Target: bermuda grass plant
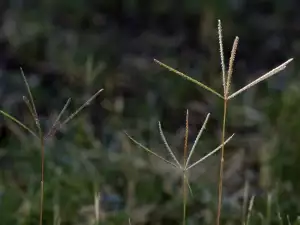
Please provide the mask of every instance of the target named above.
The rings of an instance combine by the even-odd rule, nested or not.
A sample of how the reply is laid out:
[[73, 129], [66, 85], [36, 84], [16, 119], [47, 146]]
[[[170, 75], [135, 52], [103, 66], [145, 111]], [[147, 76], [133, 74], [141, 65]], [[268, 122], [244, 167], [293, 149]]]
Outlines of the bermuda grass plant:
[[[229, 101], [253, 86], [267, 79], [285, 69], [288, 64], [294, 59], [292, 57], [283, 63], [236, 91], [232, 92], [230, 90], [235, 60], [239, 41], [239, 37], [236, 37], [233, 44], [227, 70], [226, 70], [223, 46], [222, 26], [220, 20], [218, 20], [218, 34], [220, 58], [221, 64], [223, 92], [219, 92], [214, 89], [171, 67], [156, 59], [153, 60], [161, 66], [206, 90], [217, 96], [217, 97], [223, 101], [223, 115], [222, 128], [221, 145], [214, 149], [210, 153], [193, 164], [189, 166], [189, 161], [194, 151], [196, 145], [204, 129], [210, 115], [208, 114], [197, 137], [191, 150], [186, 160], [187, 152], [188, 124], [188, 110], [187, 112], [184, 154], [184, 161], [183, 165], [180, 164], [168, 144], [161, 128], [161, 124], [159, 122], [159, 131], [163, 141], [169, 153], [173, 157], [174, 162], [169, 161], [158, 155], [128, 135], [131, 140], [136, 144], [146, 151], [178, 169], [182, 170], [183, 188], [183, 225], [186, 225], [186, 200], [187, 202], [186, 190], [188, 186], [191, 190], [188, 180], [187, 171], [220, 149], [221, 151], [219, 171], [218, 194], [218, 203], [216, 219], [216, 225], [220, 225], [222, 203], [223, 189], [224, 157], [226, 143], [233, 137], [233, 135], [226, 139], [225, 140], [227, 111], [229, 106]], [[249, 209], [252, 209], [254, 198], [252, 198], [250, 202]], [[250, 219], [248, 215], [247, 222]]]
[[0, 112], [2, 115], [16, 123], [23, 128], [28, 131], [32, 136], [38, 140], [40, 144], [41, 164], [41, 176], [40, 187], [41, 191], [40, 202], [40, 213], [39, 224], [41, 225], [43, 224], [43, 220], [44, 186], [44, 158], [46, 143], [47, 139], [53, 137], [58, 130], [62, 128], [68, 123], [81, 111], [93, 101], [104, 89], [100, 89], [74, 112], [65, 119], [61, 119], [69, 104], [70, 104], [71, 98], [69, 98], [55, 120], [52, 125], [48, 131], [44, 131], [41, 126], [40, 120], [35, 105], [33, 96], [31, 92], [30, 87], [22, 69], [21, 68], [21, 73], [28, 93], [28, 97], [23, 96], [23, 100], [28, 108], [34, 122], [36, 129], [29, 128], [29, 127], [10, 114], [2, 110]]

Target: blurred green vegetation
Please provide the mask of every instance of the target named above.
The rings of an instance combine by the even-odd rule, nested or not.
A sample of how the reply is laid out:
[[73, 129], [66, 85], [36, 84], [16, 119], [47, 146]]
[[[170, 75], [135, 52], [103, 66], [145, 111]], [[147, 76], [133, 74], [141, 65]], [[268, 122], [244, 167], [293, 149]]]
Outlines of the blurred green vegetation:
[[[235, 34], [242, 40], [238, 50], [236, 69], [233, 75], [235, 89], [291, 57], [297, 58], [292, 67], [234, 100], [230, 105], [229, 114], [228, 134], [236, 133], [236, 137], [227, 147], [224, 192], [223, 224], [240, 224], [243, 217], [243, 199], [245, 183], [249, 184], [249, 197], [256, 196], [251, 224], [288, 224], [287, 214], [294, 225], [299, 224], [300, 200], [299, 166], [300, 158], [299, 122], [300, 108], [298, 103], [300, 98], [297, 57], [300, 51], [298, 38], [300, 17], [298, 11], [299, 2], [294, 0], [280, 1], [223, 1], [219, 0], [157, 1], [98, 1], [16, 0], [1, 2], [0, 69], [0, 89], [1, 107], [29, 125], [34, 126], [21, 98], [26, 92], [19, 70], [21, 65], [29, 79], [43, 126], [49, 127], [68, 97], [73, 97], [69, 113], [100, 88], [104, 88], [104, 92], [68, 126], [47, 143], [45, 167], [45, 224], [93, 224], [95, 194], [100, 193], [101, 217], [103, 224], [126, 224], [130, 215], [134, 224], [178, 224], [181, 220], [181, 198], [180, 175], [173, 172], [169, 167], [149, 156], [130, 142], [123, 133], [123, 129], [159, 154], [166, 154], [158, 133], [157, 122], [161, 121], [169, 142], [177, 151], [178, 156], [182, 155], [185, 109], [190, 110], [190, 141], [194, 139], [207, 113], [212, 114], [206, 131], [196, 150], [198, 156], [203, 155], [219, 144], [222, 102], [188, 82], [161, 68], [152, 61], [154, 57], [221, 91], [216, 19], [223, 19], [225, 53], [228, 57]], [[16, 125], [0, 118], [0, 224], [37, 224], [39, 215], [40, 155], [38, 144]], [[191, 173], [191, 184], [194, 195], [188, 202], [188, 224], [212, 224], [216, 221], [218, 156], [213, 156]], [[279, 210], [283, 219], [279, 220]]]

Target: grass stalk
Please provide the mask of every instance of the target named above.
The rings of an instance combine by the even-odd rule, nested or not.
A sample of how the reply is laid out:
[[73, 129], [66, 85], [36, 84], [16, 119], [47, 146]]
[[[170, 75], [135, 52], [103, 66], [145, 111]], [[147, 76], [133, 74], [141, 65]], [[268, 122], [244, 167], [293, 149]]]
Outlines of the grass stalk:
[[183, 174], [183, 180], [182, 178], [183, 182], [182, 180], [183, 184], [182, 184], [183, 186], [183, 223], [181, 224], [185, 225], [186, 223], [187, 206], [187, 184], [186, 175], [186, 171], [184, 171]]
[[56, 131], [64, 125], [71, 121], [74, 117], [94, 100], [103, 90], [102, 88], [98, 91], [68, 117], [61, 124], [60, 121], [62, 115], [65, 111], [70, 102], [69, 98], [67, 102], [59, 114], [57, 118], [48, 132], [44, 136], [44, 132], [41, 127], [39, 118], [34, 101], [34, 99], [28, 82], [26, 78], [21, 67], [21, 72], [27, 91], [29, 99], [25, 96], [23, 96], [23, 100], [27, 106], [37, 128], [37, 132], [36, 132], [17, 119], [13, 116], [6, 112], [0, 109], [0, 113], [6, 118], [17, 124], [21, 127], [26, 130], [36, 138], [38, 138], [39, 142], [41, 158], [41, 170], [40, 193], [41, 191], [40, 198], [40, 208], [39, 221], [39, 225], [43, 225], [43, 219], [44, 197], [44, 178], [45, 156], [45, 140], [50, 136], [54, 135]]
[[227, 108], [228, 100], [226, 99], [224, 99], [223, 112], [222, 132], [221, 142], [222, 146], [221, 150], [220, 167], [219, 174], [218, 193], [218, 200], [217, 219], [217, 223], [215, 224], [219, 225], [220, 223], [221, 212], [222, 204], [223, 183], [224, 164], [224, 157], [225, 149], [224, 144], [225, 140], [226, 124]]
[[[188, 182], [187, 177], [187, 170], [183, 170], [183, 175], [182, 173], [183, 179], [183, 184], [182, 182], [183, 188], [183, 225], [187, 224], [186, 223], [187, 202], [187, 186]], [[189, 127], [189, 114], [187, 109], [186, 114], [185, 134], [184, 147], [184, 155], [183, 164], [183, 168], [186, 168], [187, 158], [188, 139]]]
[[[208, 156], [221, 148], [220, 167], [219, 173], [218, 190], [218, 199], [217, 210], [216, 225], [220, 225], [221, 211], [222, 207], [223, 187], [223, 181], [225, 149], [225, 144], [231, 139], [233, 135], [225, 141], [226, 125], [226, 120], [229, 100], [233, 98], [247, 90], [253, 86], [267, 79], [285, 69], [288, 64], [294, 59], [292, 58], [288, 59], [287, 61], [281, 64], [238, 90], [230, 94], [230, 87], [232, 78], [234, 63], [238, 45], [239, 39], [237, 36], [235, 39], [232, 48], [227, 73], [225, 70], [225, 65], [223, 45], [223, 39], [221, 22], [222, 21], [218, 20], [218, 35], [219, 47], [222, 75], [223, 94], [221, 94], [212, 88], [171, 67], [155, 59], [153, 60], [159, 65], [201, 87], [214, 94], [223, 100], [223, 115], [222, 124], [221, 145], [206, 156], [199, 160], [195, 163], [189, 166], [187, 164], [184, 168], [188, 170], [203, 160]], [[188, 162], [193, 150], [193, 148], [187, 160]], [[198, 142], [198, 136], [196, 140]]]
[[29, 96], [29, 101], [26, 96], [23, 96], [23, 100], [24, 100], [32, 116], [34, 121], [37, 128], [39, 140], [40, 140], [41, 160], [41, 184], [40, 205], [40, 213], [39, 224], [42, 225], [43, 223], [43, 215], [44, 195], [44, 161], [45, 149], [43, 132], [40, 123], [39, 116], [38, 116], [33, 96], [30, 87], [23, 70], [24, 69], [20, 68], [23, 79]]
[[40, 217], [39, 224], [42, 225], [43, 223], [43, 213], [44, 197], [44, 155], [45, 150], [44, 139], [42, 135], [40, 139], [41, 151], [41, 187], [40, 204]]

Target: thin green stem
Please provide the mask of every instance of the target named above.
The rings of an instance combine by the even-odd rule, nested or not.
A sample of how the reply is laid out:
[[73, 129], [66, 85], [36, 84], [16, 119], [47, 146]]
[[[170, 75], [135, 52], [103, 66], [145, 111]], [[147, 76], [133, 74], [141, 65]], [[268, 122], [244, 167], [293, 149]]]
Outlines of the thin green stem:
[[186, 213], [187, 209], [186, 211], [187, 205], [187, 192], [186, 188], [187, 190], [186, 183], [187, 185], [186, 175], [186, 171], [184, 171], [183, 174], [183, 225], [187, 224], [186, 223]]
[[41, 148], [41, 188], [40, 205], [40, 219], [39, 224], [42, 225], [43, 223], [43, 211], [44, 195], [44, 153], [45, 147], [44, 142], [44, 138], [41, 134], [40, 140]]
[[227, 96], [225, 96], [224, 101], [223, 119], [222, 126], [222, 139], [221, 141], [222, 143], [220, 164], [219, 179], [218, 198], [218, 202], [217, 221], [216, 225], [220, 225], [221, 210], [222, 202], [223, 181], [224, 160], [224, 156], [225, 146], [224, 144], [225, 140], [226, 119], [227, 109], [228, 99], [227, 101]]
[[[185, 173], [188, 171], [184, 170], [183, 173], [183, 225], [185, 225], [186, 221], [186, 216], [187, 198], [187, 190], [186, 192], [187, 186], [187, 182], [188, 182], [186, 178], [187, 174]], [[183, 168], [186, 168], [187, 158], [188, 139], [189, 123], [189, 114], [187, 109], [186, 114], [185, 134], [184, 145], [184, 155]]]

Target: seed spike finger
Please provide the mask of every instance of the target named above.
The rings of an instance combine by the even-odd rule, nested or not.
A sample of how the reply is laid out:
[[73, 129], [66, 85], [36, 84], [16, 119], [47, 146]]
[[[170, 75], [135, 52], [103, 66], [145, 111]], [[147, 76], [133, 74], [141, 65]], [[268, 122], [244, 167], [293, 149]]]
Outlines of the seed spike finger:
[[219, 146], [206, 155], [196, 162], [192, 164], [192, 165], [187, 168], [187, 170], [188, 170], [192, 168], [209, 157], [210, 156], [212, 155], [221, 149], [222, 146], [226, 144], [233, 138], [234, 134], [230, 136], [224, 143], [224, 144], [219, 145]]
[[231, 99], [253, 86], [262, 81], [278, 73], [286, 68], [287, 64], [288, 64], [294, 59], [292, 58], [290, 59], [273, 69], [252, 82], [240, 89], [229, 96], [228, 99]]
[[38, 136], [36, 135], [34, 131], [33, 131], [28, 127], [17, 119], [9, 114], [2, 110], [0, 110], [0, 113], [4, 116], [17, 124], [26, 130], [33, 135], [33, 136], [37, 138]]
[[64, 113], [69, 105], [71, 101], [71, 98], [68, 98], [68, 99], [64, 106], [57, 117], [52, 126], [49, 130], [45, 138], [47, 138], [53, 135], [54, 135], [54, 134], [59, 127], [58, 125], [61, 118]]
[[176, 163], [179, 168], [181, 168], [181, 164], [180, 164], [172, 150], [169, 145], [166, 139], [162, 129], [161, 124], [162, 123], [158, 122], [159, 132], [162, 139], [169, 153], [173, 159]]
[[132, 141], [147, 152], [155, 156], [160, 159], [176, 168], [177, 168], [181, 169], [178, 167], [179, 166], [171, 162], [160, 156], [140, 143], [137, 141], [124, 131], [124, 132], [131, 141]]
[[73, 113], [65, 120], [61, 123], [61, 125], [65, 125], [66, 124], [70, 121], [81, 111], [93, 101], [103, 90], [104, 89], [101, 89], [99, 90], [91, 97], [83, 104]]
[[228, 96], [231, 82], [233, 71], [234, 63], [236, 55], [239, 39], [239, 37], [236, 37], [233, 44], [231, 52], [231, 54], [229, 62], [228, 72], [226, 84], [226, 91], [225, 96]]
[[156, 59], [154, 59], [154, 63], [155, 62], [161, 66], [164, 67], [170, 71], [176, 73], [178, 75], [179, 75], [189, 81], [192, 82], [216, 95], [222, 99], [224, 99], [223, 96], [213, 89], [202, 83], [181, 72], [163, 63]]
[[223, 46], [223, 42], [222, 27], [221, 20], [218, 20], [218, 34], [219, 46], [220, 56], [222, 72], [222, 82], [224, 91], [224, 95], [225, 95], [226, 89], [226, 77], [225, 64], [224, 55]]
[[197, 144], [205, 128], [209, 118], [210, 114], [211, 113], [208, 113], [202, 126], [199, 132], [193, 145], [187, 160], [185, 168], [187, 168], [190, 160]]

